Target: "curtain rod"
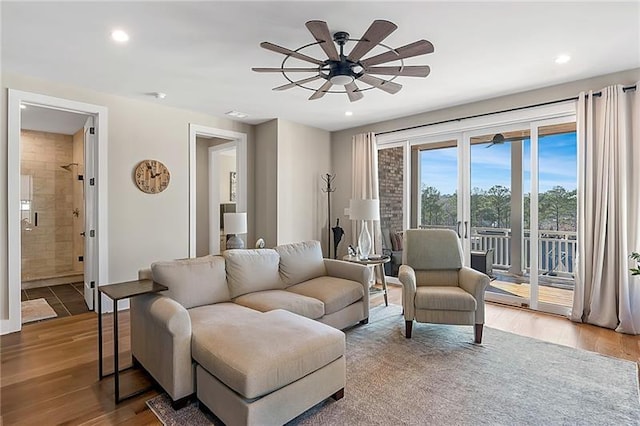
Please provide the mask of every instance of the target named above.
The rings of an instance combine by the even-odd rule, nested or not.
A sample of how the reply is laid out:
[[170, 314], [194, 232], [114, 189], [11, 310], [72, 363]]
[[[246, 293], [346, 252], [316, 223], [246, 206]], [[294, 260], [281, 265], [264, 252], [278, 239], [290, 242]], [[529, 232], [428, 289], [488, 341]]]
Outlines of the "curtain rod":
[[[375, 133], [376, 136], [414, 129], [464, 120], [496, 114], [543, 106], [559, 103], [579, 100], [578, 96], [568, 98], [560, 99], [541, 103], [512, 108], [508, 109], [473, 115], [451, 119], [430, 123], [413, 126], [387, 131]], [[623, 92], [634, 90], [636, 90], [636, 85], [623, 87]], [[595, 92], [592, 96], [600, 97], [603, 92]]]

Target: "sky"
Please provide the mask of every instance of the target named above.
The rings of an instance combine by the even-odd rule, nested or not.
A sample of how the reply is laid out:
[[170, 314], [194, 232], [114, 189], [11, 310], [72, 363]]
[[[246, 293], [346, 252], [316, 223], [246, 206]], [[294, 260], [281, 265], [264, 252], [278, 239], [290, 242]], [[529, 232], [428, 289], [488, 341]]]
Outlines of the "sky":
[[[540, 192], [545, 192], [555, 186], [562, 186], [569, 191], [576, 189], [577, 175], [576, 133], [571, 133], [547, 136], [539, 138], [539, 186]], [[472, 145], [471, 150], [471, 188], [480, 188], [486, 190], [495, 185], [500, 185], [510, 188], [511, 182], [511, 164], [510, 143], [505, 143], [487, 148], [487, 144]], [[421, 151], [421, 182], [425, 185], [436, 187], [443, 194], [452, 194], [456, 191], [457, 183], [457, 147]], [[524, 193], [530, 193], [530, 142], [527, 138], [524, 142], [523, 162], [524, 166]]]

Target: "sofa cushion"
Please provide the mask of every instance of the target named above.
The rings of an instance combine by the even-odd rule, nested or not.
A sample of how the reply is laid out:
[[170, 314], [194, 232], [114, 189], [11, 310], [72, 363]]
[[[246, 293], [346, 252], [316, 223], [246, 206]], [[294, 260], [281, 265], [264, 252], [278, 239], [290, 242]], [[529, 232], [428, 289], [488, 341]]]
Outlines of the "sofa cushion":
[[474, 297], [461, 288], [449, 286], [424, 286], [416, 288], [415, 303], [415, 307], [418, 309], [455, 311], [476, 311], [476, 301]]
[[283, 309], [311, 319], [318, 319], [324, 315], [324, 304], [320, 301], [316, 299], [302, 295], [282, 290], [267, 290], [245, 294], [234, 299], [233, 301], [238, 304], [261, 312], [265, 312], [277, 309]]
[[280, 273], [286, 286], [294, 285], [314, 278], [326, 275], [326, 273], [321, 246], [319, 241], [308, 241], [304, 242], [282, 245], [274, 248], [280, 256]]
[[168, 287], [166, 295], [175, 300], [188, 309], [195, 306], [224, 302], [231, 300], [226, 280], [224, 259], [219, 256], [205, 256], [198, 258], [156, 262], [151, 265], [152, 276], [153, 280]]
[[283, 289], [284, 286], [279, 273], [279, 255], [274, 249], [257, 249], [253, 250], [228, 250], [223, 253], [226, 263], [227, 279], [231, 297], [234, 298], [247, 293], [264, 290]]
[[237, 322], [241, 321], [251, 316], [259, 317], [263, 313], [231, 302], [227, 302], [195, 307], [188, 310], [191, 321], [192, 330], [203, 327], [205, 328], [216, 327], [222, 324]]
[[323, 301], [324, 305], [325, 315], [333, 313], [338, 311], [363, 298], [364, 294], [363, 284], [353, 281], [339, 278], [324, 276], [307, 281], [287, 288], [287, 291], [289, 291]]
[[221, 322], [214, 327], [195, 327], [192, 336], [192, 355], [197, 363], [223, 383], [247, 399], [260, 397], [283, 387], [319, 369], [344, 355], [345, 341], [344, 333], [331, 327], [283, 310], [275, 310], [257, 315], [251, 315], [231, 321]]

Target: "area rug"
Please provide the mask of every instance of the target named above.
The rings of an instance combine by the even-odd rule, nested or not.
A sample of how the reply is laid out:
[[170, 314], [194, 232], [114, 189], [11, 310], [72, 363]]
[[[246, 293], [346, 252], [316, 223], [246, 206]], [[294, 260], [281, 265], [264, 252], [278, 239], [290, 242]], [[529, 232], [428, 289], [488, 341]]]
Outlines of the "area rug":
[[57, 317], [57, 314], [44, 298], [29, 300], [21, 302], [21, 308], [22, 324]]
[[[414, 324], [413, 339], [404, 339], [404, 323], [399, 306], [372, 308], [369, 325], [355, 327], [347, 331], [347, 382], [344, 398], [338, 401], [328, 399], [291, 421], [289, 425], [340, 425], [509, 424], [581, 424], [640, 424], [640, 403], [638, 389], [638, 367], [635, 363], [541, 341], [485, 327], [483, 345], [473, 344], [473, 327], [420, 324]], [[166, 394], [147, 401], [148, 405], [165, 425], [202, 425], [221, 424], [218, 419], [199, 410], [195, 402], [178, 411], [173, 410]]]

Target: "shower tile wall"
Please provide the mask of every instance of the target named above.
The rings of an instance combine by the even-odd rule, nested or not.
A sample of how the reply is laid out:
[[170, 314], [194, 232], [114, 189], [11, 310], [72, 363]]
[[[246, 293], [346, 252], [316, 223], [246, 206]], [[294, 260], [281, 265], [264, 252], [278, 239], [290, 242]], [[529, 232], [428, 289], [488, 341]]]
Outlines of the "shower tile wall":
[[[32, 206], [31, 223], [22, 223], [22, 281], [60, 276], [72, 273], [74, 269], [73, 230], [73, 184], [76, 173], [74, 169], [70, 172], [60, 167], [73, 162], [73, 136], [25, 130], [21, 131], [21, 175], [32, 175]], [[35, 212], [38, 212], [38, 223], [35, 227]]]

